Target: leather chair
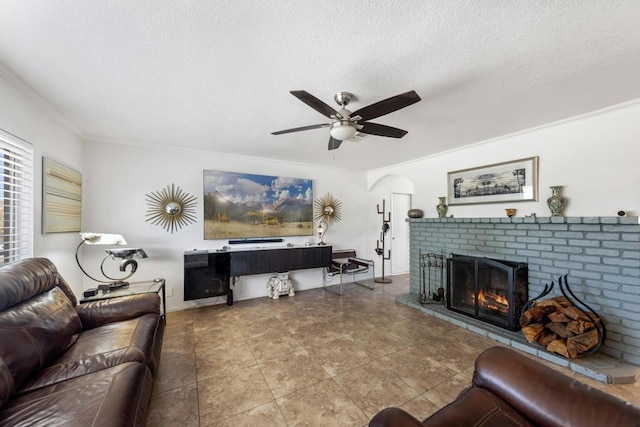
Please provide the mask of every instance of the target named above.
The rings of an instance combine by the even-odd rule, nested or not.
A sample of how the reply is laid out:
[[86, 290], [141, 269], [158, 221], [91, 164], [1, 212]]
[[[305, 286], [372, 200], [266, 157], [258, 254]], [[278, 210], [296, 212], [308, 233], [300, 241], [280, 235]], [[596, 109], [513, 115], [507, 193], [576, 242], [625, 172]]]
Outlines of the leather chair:
[[376, 414], [370, 422], [369, 427], [451, 426], [497, 426], [504, 427], [513, 426], [526, 427], [533, 426], [568, 427], [640, 426], [640, 408], [556, 371], [545, 365], [505, 347], [493, 347], [482, 353], [476, 360], [472, 385], [461, 393], [456, 400], [421, 422], [400, 408], [387, 408]]

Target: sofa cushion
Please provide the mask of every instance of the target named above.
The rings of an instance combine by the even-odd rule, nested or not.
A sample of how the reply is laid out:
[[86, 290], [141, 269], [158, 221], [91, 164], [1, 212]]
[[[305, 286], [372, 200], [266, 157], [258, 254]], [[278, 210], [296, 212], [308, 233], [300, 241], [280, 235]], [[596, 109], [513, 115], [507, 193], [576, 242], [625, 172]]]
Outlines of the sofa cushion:
[[57, 286], [59, 282], [59, 275], [54, 265], [50, 260], [43, 258], [32, 258], [3, 266], [0, 270], [0, 306], [0, 311], [18, 304]]
[[15, 392], [15, 386], [12, 373], [4, 361], [0, 357], [0, 407], [2, 407], [7, 401]]
[[517, 411], [501, 398], [484, 389], [473, 387], [464, 391], [455, 401], [441, 409], [423, 422], [424, 426], [495, 426], [533, 427], [537, 426]]
[[4, 310], [0, 314], [0, 356], [11, 372], [16, 388], [20, 387], [31, 375], [49, 364], [70, 347], [76, 340], [81, 330], [81, 323], [75, 309], [64, 293], [58, 287], [54, 288]]
[[25, 393], [66, 380], [108, 368], [120, 364], [133, 361], [142, 363], [148, 366], [153, 375], [156, 371], [161, 349], [164, 324], [157, 314], [147, 314], [134, 319], [111, 323], [82, 332], [73, 346], [61, 355], [49, 365], [45, 367], [28, 381], [19, 389], [19, 393]]
[[145, 314], [160, 314], [160, 296], [156, 293], [146, 293], [142, 294], [129, 295], [84, 303], [76, 306], [76, 310], [78, 313], [82, 322], [83, 330], [92, 329], [110, 322], [117, 322], [138, 317]]
[[69, 299], [71, 302], [73, 306], [77, 306], [78, 302], [78, 301], [73, 291], [69, 285], [66, 281], [61, 275], [57, 274], [57, 285], [65, 294]]
[[145, 425], [152, 386], [152, 377], [146, 365], [138, 363], [127, 363], [65, 381], [17, 397], [9, 401], [7, 405], [0, 410], [0, 426], [78, 426], [107, 427], [140, 426]]

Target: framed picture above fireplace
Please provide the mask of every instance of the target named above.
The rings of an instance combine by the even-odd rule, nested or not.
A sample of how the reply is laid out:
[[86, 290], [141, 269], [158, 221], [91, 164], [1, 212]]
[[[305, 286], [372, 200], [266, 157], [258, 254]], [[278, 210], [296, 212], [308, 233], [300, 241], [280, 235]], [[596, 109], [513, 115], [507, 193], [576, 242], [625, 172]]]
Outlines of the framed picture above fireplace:
[[527, 201], [536, 201], [538, 197], [538, 156], [478, 167], [448, 172], [448, 205], [455, 205]]

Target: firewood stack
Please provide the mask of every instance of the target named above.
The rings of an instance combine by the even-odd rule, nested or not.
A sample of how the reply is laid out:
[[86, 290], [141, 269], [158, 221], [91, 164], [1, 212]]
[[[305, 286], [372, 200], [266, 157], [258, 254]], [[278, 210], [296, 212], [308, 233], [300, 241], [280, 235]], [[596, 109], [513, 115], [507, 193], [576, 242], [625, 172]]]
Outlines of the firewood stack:
[[[574, 358], [598, 345], [600, 341], [598, 329], [591, 319], [581, 310], [574, 306], [565, 296], [561, 296], [533, 303], [529, 309], [525, 310], [519, 319], [523, 334], [530, 343], [535, 341], [550, 352], [558, 353], [569, 359]], [[591, 316], [596, 322], [600, 322], [598, 315], [592, 314]]]

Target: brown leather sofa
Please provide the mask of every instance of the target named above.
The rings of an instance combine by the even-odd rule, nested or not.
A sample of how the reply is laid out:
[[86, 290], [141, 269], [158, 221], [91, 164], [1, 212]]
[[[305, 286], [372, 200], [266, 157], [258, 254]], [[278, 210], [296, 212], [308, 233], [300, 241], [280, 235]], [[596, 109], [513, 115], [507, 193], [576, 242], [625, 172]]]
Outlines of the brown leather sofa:
[[145, 424], [154, 378], [160, 358], [164, 328], [164, 316], [160, 314], [160, 300], [158, 294], [142, 294], [78, 304], [76, 298], [51, 261], [43, 258], [33, 258], [0, 267], [0, 426], [140, 426]]
[[629, 426], [640, 426], [640, 408], [601, 391], [588, 386], [508, 348], [494, 347], [482, 353], [476, 360], [472, 385], [461, 393], [456, 400], [421, 422], [400, 408], [386, 408], [374, 416], [369, 425], [373, 427], [436, 426], [506, 426], [574, 426], [578, 427]]

